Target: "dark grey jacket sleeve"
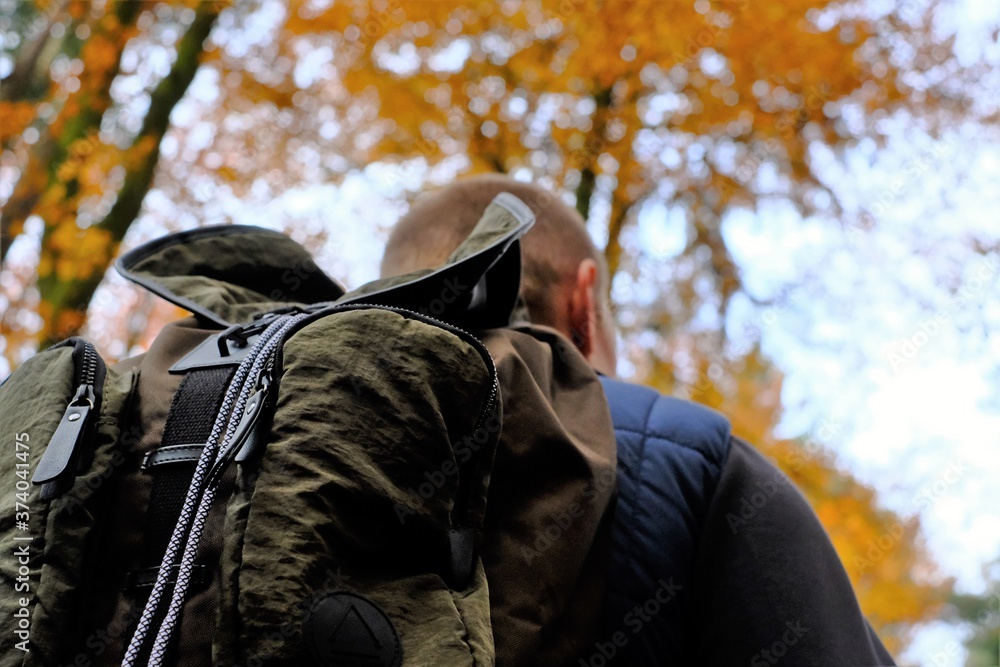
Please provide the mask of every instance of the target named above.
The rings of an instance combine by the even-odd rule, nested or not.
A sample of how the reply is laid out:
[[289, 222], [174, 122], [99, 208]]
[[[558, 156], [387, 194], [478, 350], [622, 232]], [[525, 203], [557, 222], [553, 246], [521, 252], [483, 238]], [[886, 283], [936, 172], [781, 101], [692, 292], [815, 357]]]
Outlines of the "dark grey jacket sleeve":
[[706, 518], [696, 557], [694, 608], [691, 664], [768, 666], [855, 667], [895, 665], [894, 661], [863, 616], [846, 572], [817, 517], [793, 483], [751, 446], [735, 438]]

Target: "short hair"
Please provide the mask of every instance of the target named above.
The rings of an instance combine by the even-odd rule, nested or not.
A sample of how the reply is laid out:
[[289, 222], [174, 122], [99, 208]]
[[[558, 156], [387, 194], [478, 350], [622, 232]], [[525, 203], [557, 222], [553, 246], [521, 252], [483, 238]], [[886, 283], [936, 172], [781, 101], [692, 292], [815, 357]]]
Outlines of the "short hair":
[[461, 179], [418, 198], [392, 229], [382, 259], [381, 270], [382, 276], [397, 275], [421, 269], [434, 268], [442, 264], [470, 233], [494, 197], [501, 192], [509, 192], [526, 203], [536, 216], [536, 222], [522, 239], [522, 274], [521, 293], [533, 322], [555, 326], [559, 318], [556, 300], [557, 288], [575, 277], [580, 262], [588, 258], [594, 259], [600, 268], [602, 284], [607, 285], [605, 263], [588, 234], [583, 218], [555, 194], [537, 185], [518, 181], [499, 174], [490, 174]]

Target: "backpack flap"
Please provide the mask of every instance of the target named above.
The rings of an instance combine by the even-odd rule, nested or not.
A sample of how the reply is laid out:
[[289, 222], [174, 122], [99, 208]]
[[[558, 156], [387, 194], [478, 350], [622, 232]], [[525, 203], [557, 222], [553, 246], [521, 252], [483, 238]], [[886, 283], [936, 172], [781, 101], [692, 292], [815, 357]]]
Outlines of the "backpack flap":
[[340, 303], [367, 303], [407, 308], [448, 322], [479, 329], [508, 325], [518, 294], [520, 279], [519, 239], [535, 221], [530, 208], [508, 192], [496, 196], [475, 229], [442, 267], [373, 281], [345, 295], [345, 289], [316, 265], [306, 249], [282, 233], [248, 225], [216, 225], [168, 235], [134, 249], [115, 261], [115, 269], [124, 277], [216, 326], [229, 327], [251, 321], [255, 316], [296, 306], [304, 308]]
[[502, 327], [509, 325], [519, 292], [521, 272], [519, 239], [534, 224], [535, 218], [529, 207], [510, 193], [500, 193], [491, 203], [467, 239], [455, 250], [442, 267], [434, 270], [423, 270], [371, 282], [345, 295], [339, 303], [367, 303], [406, 308], [472, 330]]
[[345, 289], [322, 271], [303, 247], [284, 234], [258, 227], [242, 225], [216, 225], [169, 235], [145, 244], [127, 253], [116, 261], [115, 267], [122, 276], [196, 315], [200, 319], [223, 328], [250, 321], [255, 315], [295, 305], [302, 306], [335, 300], [344, 295]]
[[203, 343], [169, 369], [176, 374], [194, 368], [238, 364], [267, 319], [253, 319], [291, 309], [318, 310], [333, 304], [361, 303], [405, 308], [458, 326], [476, 330], [509, 325], [520, 287], [520, 258], [519, 239], [535, 221], [530, 209], [513, 195], [503, 192], [494, 199], [471, 234], [442, 267], [374, 281], [346, 294], [342, 287], [317, 267], [306, 250], [284, 234], [252, 226], [234, 225], [212, 226], [165, 236], [128, 252], [114, 264], [123, 277], [194, 313], [203, 322], [226, 329]]

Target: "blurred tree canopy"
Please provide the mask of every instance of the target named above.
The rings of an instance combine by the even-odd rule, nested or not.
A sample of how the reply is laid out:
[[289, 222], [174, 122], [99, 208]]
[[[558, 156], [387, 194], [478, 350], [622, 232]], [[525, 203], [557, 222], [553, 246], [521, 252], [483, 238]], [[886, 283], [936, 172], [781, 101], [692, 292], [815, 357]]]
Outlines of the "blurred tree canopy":
[[969, 654], [967, 665], [974, 667], [996, 664], [1000, 664], [1000, 644], [997, 639], [1000, 635], [1000, 558], [983, 566], [987, 587], [984, 593], [980, 595], [954, 594], [948, 611], [970, 627], [970, 637], [966, 644]]
[[[878, 4], [805, 0], [729, 0], [598, 2], [579, 0], [481, 2], [307, 1], [0, 0], [4, 5], [0, 118], [3, 253], [20, 243], [38, 258], [29, 268], [5, 262], [3, 326], [7, 357], [14, 366], [35, 348], [80, 331], [95, 291], [152, 188], [200, 225], [215, 192], [278, 194], [304, 182], [336, 182], [374, 162], [422, 165], [433, 182], [464, 172], [500, 171], [534, 179], [567, 196], [602, 241], [614, 279], [613, 296], [636, 378], [719, 408], [732, 417], [736, 430], [774, 459], [804, 490], [827, 528], [875, 627], [893, 651], [903, 647], [914, 624], [934, 617], [950, 593], [921, 541], [918, 520], [881, 509], [874, 491], [838, 467], [825, 446], [838, 435], [835, 427], [817, 439], [781, 440], [772, 433], [781, 416], [781, 375], [760, 352], [760, 322], [730, 331], [725, 319], [737, 294], [759, 307], [781, 307], [781, 294], [757, 294], [745, 284], [721, 224], [726, 213], [776, 199], [791, 201], [803, 215], [821, 214], [860, 234], [878, 222], [863, 211], [852, 220], [816, 169], [817, 151], [836, 154], [866, 138], [881, 141], [877, 123], [896, 113], [911, 114], [928, 132], [974, 111], [960, 83], [982, 75], [972, 66], [959, 67], [929, 26], [938, 2], [913, 0]], [[686, 243], [668, 258], [650, 252], [637, 223], [644, 214], [681, 223]], [[197, 76], [203, 84], [182, 123], [172, 113]]]
[[[0, 233], [4, 256], [30, 214], [45, 222], [36, 279], [42, 325], [32, 334], [44, 343], [53, 342], [81, 329], [88, 304], [127, 229], [135, 219], [152, 182], [171, 111], [184, 94], [197, 71], [206, 39], [223, 4], [197, 1], [168, 6], [131, 0], [105, 3], [78, 0], [15, 4], [12, 25], [5, 28], [5, 44], [20, 42], [10, 73], [3, 79], [0, 141], [5, 152], [12, 151], [13, 166], [19, 177], [5, 204]], [[173, 42], [174, 62], [152, 89], [144, 92], [146, 110], [137, 127], [123, 123], [109, 132], [113, 88], [125, 77], [149, 77], [136, 57], [122, 63], [127, 49], [141, 49], [140, 41], [158, 37]]]

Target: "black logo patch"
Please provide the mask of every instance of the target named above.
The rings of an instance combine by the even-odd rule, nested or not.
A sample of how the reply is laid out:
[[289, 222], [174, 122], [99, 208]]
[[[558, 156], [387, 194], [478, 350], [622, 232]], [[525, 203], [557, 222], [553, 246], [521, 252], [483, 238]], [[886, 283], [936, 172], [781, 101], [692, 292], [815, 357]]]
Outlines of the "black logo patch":
[[399, 667], [401, 663], [401, 650], [398, 634], [392, 622], [379, 606], [367, 598], [350, 593], [326, 593], [313, 603], [303, 624], [303, 640], [316, 665], [323, 667]]

